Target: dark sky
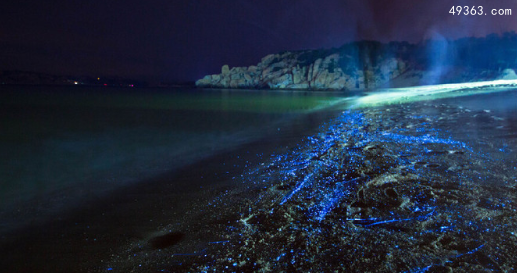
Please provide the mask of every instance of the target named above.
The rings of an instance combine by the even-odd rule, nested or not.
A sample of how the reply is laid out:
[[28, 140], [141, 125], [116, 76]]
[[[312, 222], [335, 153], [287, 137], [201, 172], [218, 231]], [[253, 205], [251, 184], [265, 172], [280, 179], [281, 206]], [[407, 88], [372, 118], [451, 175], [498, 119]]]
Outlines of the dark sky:
[[[306, 49], [337, 47], [347, 42], [362, 39], [368, 39], [384, 41], [403, 40], [414, 42], [438, 35], [448, 38], [456, 38], [468, 36], [483, 36], [489, 33], [517, 30], [517, 0], [268, 0], [122, 0], [13, 0], [0, 3], [0, 70], [11, 69], [27, 70], [57, 74], [76, 74], [96, 76], [110, 75], [158, 81], [177, 81], [194, 80], [206, 74], [219, 73], [222, 64], [233, 66], [246, 66], [258, 63], [263, 56], [283, 50]], [[482, 5], [488, 15], [493, 8], [511, 8], [513, 14], [509, 16], [454, 16], [448, 12], [454, 4], [474, 6]]]

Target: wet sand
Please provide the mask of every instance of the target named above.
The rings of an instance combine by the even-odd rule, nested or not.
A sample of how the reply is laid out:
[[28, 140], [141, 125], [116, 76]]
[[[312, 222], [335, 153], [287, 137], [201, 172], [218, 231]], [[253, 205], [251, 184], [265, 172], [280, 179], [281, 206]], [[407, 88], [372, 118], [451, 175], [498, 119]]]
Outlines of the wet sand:
[[228, 174], [216, 173], [215, 169], [207, 170], [202, 168], [214, 160], [237, 163], [230, 154], [223, 154], [216, 158], [210, 158], [176, 172], [164, 175], [138, 184], [89, 201], [78, 208], [70, 210], [65, 214], [59, 213], [53, 218], [38, 222], [3, 235], [1, 247], [2, 259], [1, 267], [9, 272], [92, 272], [102, 271], [100, 267], [118, 247], [152, 235], [168, 224], [177, 220], [182, 211], [186, 211], [190, 203], [203, 202], [220, 194], [222, 184], [217, 184], [207, 188], [204, 179], [215, 181], [225, 181], [229, 179]]
[[[143, 249], [141, 253], [151, 250], [165, 250], [178, 245], [190, 251], [200, 251], [210, 242], [219, 240], [222, 236], [215, 232], [203, 233], [211, 228], [204, 219], [219, 212], [219, 208], [209, 205], [214, 200], [243, 185], [238, 182], [243, 170], [268, 160], [272, 153], [281, 153], [305, 134], [314, 134], [316, 125], [323, 117], [317, 114], [304, 116], [308, 120], [309, 128], [291, 128], [288, 134], [271, 140], [271, 132], [266, 137], [226, 152], [220, 153], [175, 171], [113, 191], [104, 195], [88, 196], [86, 203], [76, 204], [64, 212], [60, 211], [39, 216], [41, 206], [47, 206], [45, 200], [37, 200], [33, 203], [25, 204], [23, 214], [35, 220], [22, 227], [3, 232], [0, 237], [0, 268], [6, 272], [104, 272], [111, 268], [109, 262], [124, 253], [129, 245], [140, 244]], [[13, 217], [18, 217], [20, 212], [12, 211]], [[124, 266], [134, 263], [133, 259]]]
[[[346, 111], [341, 116], [322, 127], [320, 132], [305, 143], [245, 173], [240, 183], [245, 187], [230, 189], [219, 196], [209, 206], [191, 208], [188, 214], [197, 219], [203, 219], [202, 223], [186, 219], [180, 225], [168, 225], [158, 239], [135, 241], [103, 264], [114, 272], [293, 272], [297, 271], [398, 272], [441, 272], [512, 271], [517, 260], [514, 254], [517, 249], [517, 198], [516, 141], [510, 121], [486, 111], [474, 110], [434, 101]], [[186, 235], [179, 234], [184, 229], [198, 238], [199, 245], [187, 244]]]
[[271, 143], [265, 139], [197, 163], [186, 168], [121, 190], [45, 223], [38, 223], [2, 237], [2, 268], [12, 272], [283, 272], [305, 271], [396, 272], [436, 272], [511, 271], [517, 262], [513, 254], [517, 249], [517, 197], [517, 187], [515, 119], [500, 117], [491, 112], [432, 101], [346, 111], [322, 126], [309, 138]]

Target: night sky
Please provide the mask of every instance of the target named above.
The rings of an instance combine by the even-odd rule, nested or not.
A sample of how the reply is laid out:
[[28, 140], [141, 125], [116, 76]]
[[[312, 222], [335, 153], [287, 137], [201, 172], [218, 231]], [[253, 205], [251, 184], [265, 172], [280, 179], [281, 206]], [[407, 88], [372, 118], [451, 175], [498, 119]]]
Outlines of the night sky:
[[[17, 0], [1, 2], [0, 7], [0, 70], [24, 70], [63, 75], [116, 76], [157, 81], [193, 81], [207, 74], [219, 73], [221, 65], [246, 66], [258, 63], [262, 56], [284, 50], [309, 49], [337, 47], [347, 42], [363, 39], [384, 41], [401, 40], [417, 42], [429, 37], [442, 36], [450, 39], [468, 36], [483, 36], [490, 33], [517, 30], [517, 0], [398, 0], [369, 0], [257, 0], [225, 1], [203, 0], [160, 0], [144, 1], [128, 0], [54, 0], [50, 1]], [[482, 5], [487, 13], [493, 8], [512, 8], [512, 16], [454, 16], [448, 12], [453, 5]]]

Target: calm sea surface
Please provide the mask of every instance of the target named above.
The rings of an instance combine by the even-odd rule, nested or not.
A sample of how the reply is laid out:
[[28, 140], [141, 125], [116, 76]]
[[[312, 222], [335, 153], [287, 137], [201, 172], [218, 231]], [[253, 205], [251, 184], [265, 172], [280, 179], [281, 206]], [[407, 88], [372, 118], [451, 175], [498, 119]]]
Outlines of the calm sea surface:
[[[505, 178], [482, 182], [482, 177], [499, 177], [498, 171], [489, 167], [479, 169], [479, 183], [492, 183], [484, 186], [497, 187], [514, 183], [517, 158], [517, 90], [438, 99], [430, 97], [428, 102], [404, 103], [385, 107], [385, 112], [366, 106], [355, 110], [360, 94], [313, 92], [245, 91], [180, 89], [126, 89], [83, 87], [1, 87], [0, 91], [0, 255], [0, 267], [12, 272], [103, 272], [115, 264], [124, 272], [142, 266], [142, 259], [148, 261], [147, 268], [160, 268], [161, 252], [142, 248], [142, 244], [162, 234], [165, 227], [171, 230], [182, 226], [203, 225], [205, 220], [214, 218], [223, 226], [230, 223], [216, 217], [226, 213], [215, 208], [217, 204], [233, 204], [231, 190], [246, 185], [240, 180], [251, 181], [265, 178], [251, 171], [288, 154], [311, 158], [311, 154], [295, 149], [303, 140], [306, 144], [315, 134], [325, 140], [332, 132], [325, 132], [324, 123], [346, 117], [344, 110], [350, 108], [369, 116], [369, 122], [376, 122], [390, 130], [428, 130], [430, 134], [438, 132], [473, 149], [480, 162], [448, 162], [457, 166], [474, 163], [482, 167], [497, 162], [499, 168], [507, 172]], [[175, 240], [182, 240], [185, 253], [194, 253], [220, 238], [198, 238], [188, 227], [180, 237], [166, 237], [168, 245], [174, 245]], [[410, 141], [386, 132], [378, 137], [393, 137], [394, 141]], [[129, 253], [127, 246], [135, 246]], [[358, 126], [357, 130], [370, 130]]]
[[[150, 178], [225, 151], [268, 137], [277, 140], [296, 137], [315, 126], [331, 112], [332, 105], [342, 103], [345, 95], [337, 93], [278, 92], [177, 89], [126, 89], [87, 87], [20, 87], [0, 87], [0, 206], [6, 206], [38, 198], [46, 198], [50, 193], [54, 198], [63, 200], [56, 202], [58, 206], [79, 196], [91, 195], [96, 196], [106, 191]], [[303, 117], [312, 114], [308, 123]], [[313, 118], [319, 110], [319, 118]]]

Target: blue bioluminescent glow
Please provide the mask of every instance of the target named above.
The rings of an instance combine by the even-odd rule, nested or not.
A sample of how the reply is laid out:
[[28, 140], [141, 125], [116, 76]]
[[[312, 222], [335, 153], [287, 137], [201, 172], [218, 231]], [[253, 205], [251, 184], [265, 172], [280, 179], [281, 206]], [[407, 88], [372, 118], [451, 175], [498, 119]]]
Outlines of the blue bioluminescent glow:
[[352, 180], [336, 183], [333, 190], [327, 193], [322, 196], [325, 202], [321, 202], [316, 204], [312, 209], [316, 211], [315, 213], [315, 219], [322, 221], [325, 217], [336, 205], [345, 195], [351, 194], [351, 191], [349, 189], [351, 183], [356, 183], [357, 178]]
[[[322, 221], [334, 207], [345, 199], [350, 199], [355, 190], [368, 180], [368, 175], [363, 174], [350, 180], [339, 180], [339, 174], [357, 176], [365, 162], [369, 162], [368, 155], [368, 150], [382, 147], [382, 143], [396, 143], [401, 151], [399, 154], [420, 150], [416, 155], [422, 154], [423, 158], [430, 150], [422, 144], [431, 144], [444, 145], [449, 150], [458, 149], [471, 150], [466, 143], [449, 138], [439, 137], [440, 131], [435, 128], [422, 127], [413, 129], [418, 135], [409, 135], [406, 128], [387, 128], [379, 127], [372, 131], [369, 124], [370, 119], [365, 117], [364, 113], [357, 111], [344, 111], [322, 134], [308, 138], [310, 149], [301, 149], [292, 157], [281, 156], [273, 165], [280, 166], [280, 173], [284, 173], [283, 178], [289, 180], [284, 183], [303, 177], [295, 183], [295, 187], [286, 194], [278, 204], [283, 205], [297, 196], [303, 200], [311, 200], [312, 205], [308, 206], [308, 216], [317, 221]], [[393, 220], [364, 221], [370, 226], [389, 223], [413, 220], [420, 216], [408, 218]], [[404, 156], [392, 157], [393, 165], [406, 165], [410, 163]], [[336, 151], [335, 147], [340, 147], [340, 156], [330, 156], [328, 153]], [[413, 212], [425, 211], [417, 207]], [[408, 168], [415, 170], [414, 166], [408, 166]], [[427, 118], [422, 115], [418, 118]], [[328, 177], [331, 172], [334, 176]]]
[[297, 184], [296, 188], [287, 195], [280, 203], [281, 205], [288, 201], [289, 199], [301, 189], [309, 182], [312, 176], [312, 174], [308, 174], [301, 182]]
[[[491, 185], [504, 177], [506, 185], [516, 182], [515, 168], [501, 170], [499, 159], [494, 159], [492, 152], [480, 148], [479, 143], [443, 125], [451, 122], [454, 127], [464, 123], [454, 123], [458, 115], [474, 118], [470, 112], [444, 106], [421, 104], [423, 110], [418, 112], [404, 106], [391, 106], [378, 109], [348, 110], [321, 127], [320, 133], [307, 138], [303, 143], [283, 154], [272, 156], [271, 162], [251, 171], [244, 181], [259, 192], [241, 211], [239, 224], [227, 228], [236, 235], [225, 241], [225, 249], [233, 249], [233, 258], [237, 254], [250, 257], [250, 262], [242, 260], [225, 263], [227, 267], [253, 271], [259, 271], [265, 268], [295, 268], [299, 271], [330, 267], [336, 269], [369, 270], [371, 264], [386, 271], [409, 272], [426, 272], [452, 265], [456, 268], [463, 263], [475, 266], [488, 249], [494, 254], [494, 246], [511, 248], [504, 241], [510, 227], [515, 228], [512, 219], [501, 216], [513, 213], [513, 198], [507, 193], [515, 191], [515, 187], [505, 190]], [[501, 271], [505, 269], [487, 258], [483, 267]], [[502, 154], [499, 146], [487, 146], [482, 146]], [[507, 197], [491, 196], [496, 190]], [[215, 264], [222, 260], [214, 256]], [[498, 226], [494, 221], [505, 222]], [[266, 250], [257, 254], [258, 248]], [[239, 267], [246, 264], [250, 267]]]

